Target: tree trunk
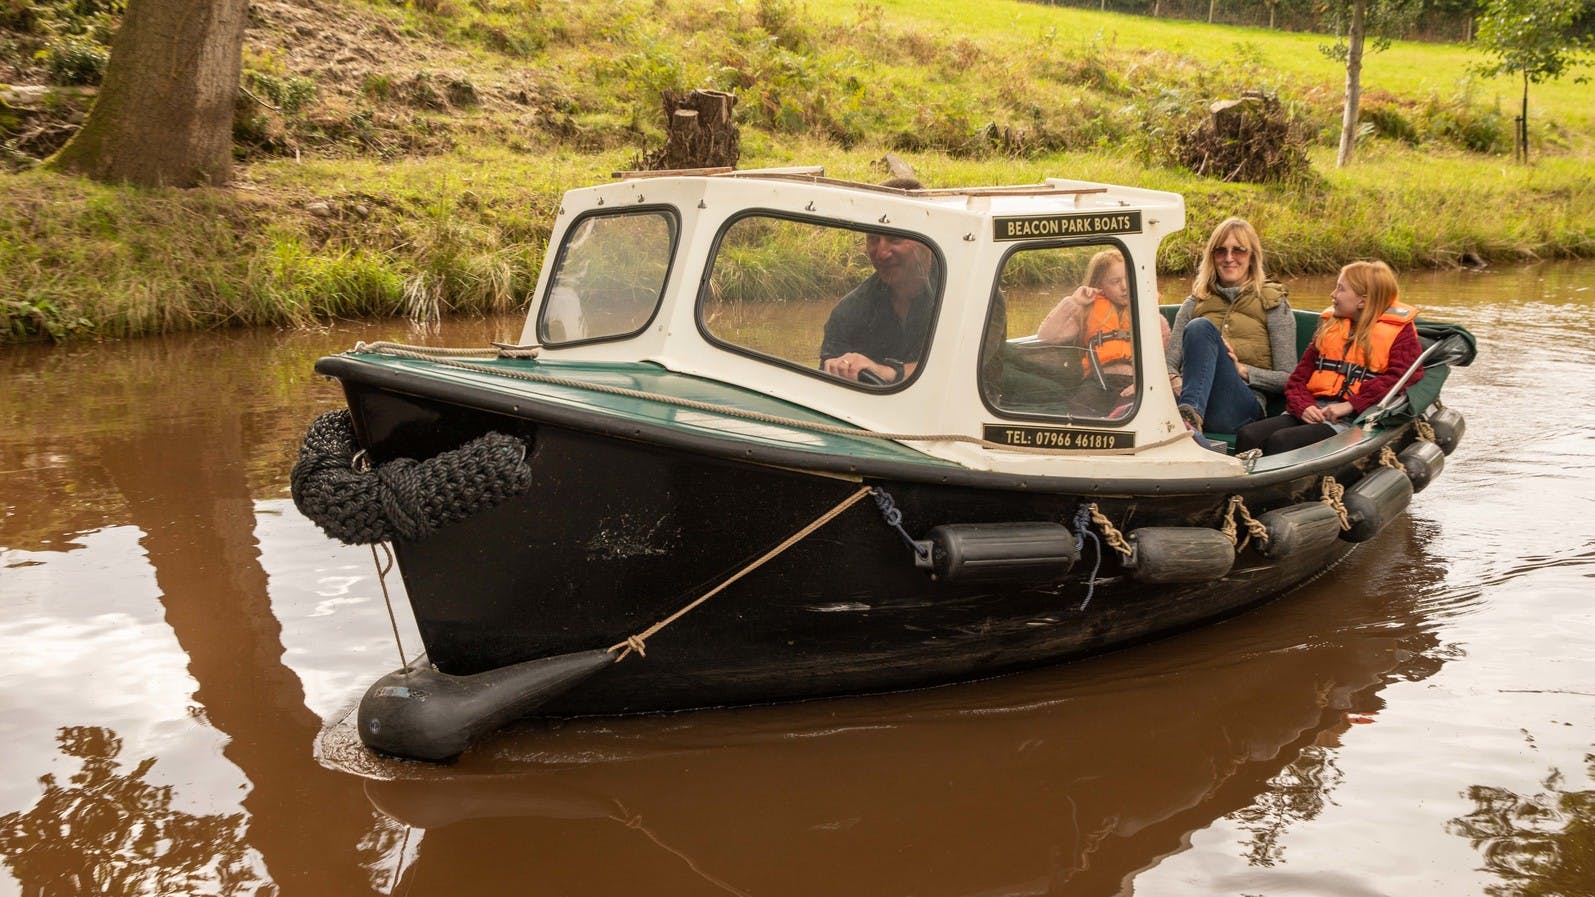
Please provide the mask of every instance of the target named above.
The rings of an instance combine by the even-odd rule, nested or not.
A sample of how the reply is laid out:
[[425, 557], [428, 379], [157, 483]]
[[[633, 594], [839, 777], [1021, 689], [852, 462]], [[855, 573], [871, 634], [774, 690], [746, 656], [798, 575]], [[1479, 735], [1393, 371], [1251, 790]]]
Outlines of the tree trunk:
[[179, 187], [226, 184], [232, 172], [232, 125], [241, 72], [241, 56], [248, 0], [129, 0], [122, 24], [114, 39], [100, 95], [80, 132], [52, 158], [50, 165], [101, 181]]
[[1354, 0], [1348, 42], [1348, 51], [1346, 61], [1346, 81], [1342, 128], [1337, 159], [1337, 167], [1346, 167], [1351, 161], [1359, 123], [1360, 77], [1364, 49], [1366, 0]]
[[1207, 24], [1213, 24], [1216, 5], [1216, 0], [1210, 0], [1207, 18]]
[[732, 114], [737, 98], [734, 94], [713, 90], [693, 90], [684, 97], [667, 91], [662, 99], [667, 122], [667, 140], [663, 147], [639, 160], [640, 166], [648, 170], [676, 170], [735, 167], [740, 155], [739, 133]]

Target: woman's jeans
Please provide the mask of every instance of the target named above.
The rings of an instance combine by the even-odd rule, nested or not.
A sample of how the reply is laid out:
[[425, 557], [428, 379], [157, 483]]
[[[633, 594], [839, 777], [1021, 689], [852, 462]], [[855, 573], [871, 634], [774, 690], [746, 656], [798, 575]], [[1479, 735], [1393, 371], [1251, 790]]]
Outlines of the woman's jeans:
[[1181, 371], [1182, 387], [1178, 400], [1181, 405], [1191, 405], [1202, 417], [1204, 430], [1217, 433], [1234, 433], [1245, 424], [1263, 417], [1263, 410], [1256, 395], [1239, 373], [1224, 344], [1218, 328], [1206, 318], [1193, 318], [1186, 324], [1182, 339], [1183, 358]]

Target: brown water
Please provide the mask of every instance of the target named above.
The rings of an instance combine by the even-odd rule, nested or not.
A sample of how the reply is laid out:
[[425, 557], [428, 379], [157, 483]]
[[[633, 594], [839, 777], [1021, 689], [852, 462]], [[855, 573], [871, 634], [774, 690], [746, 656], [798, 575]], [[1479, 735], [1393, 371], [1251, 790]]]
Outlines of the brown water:
[[[297, 513], [287, 495], [287, 474], [306, 422], [339, 402], [336, 387], [310, 375], [315, 356], [379, 337], [469, 346], [518, 335], [519, 321], [467, 322], [419, 336], [402, 325], [349, 325], [314, 333], [249, 332], [0, 353], [0, 744], [0, 895], [249, 893], [506, 895], [1441, 894], [1595, 894], [1595, 472], [1595, 268], [1587, 264], [1404, 278], [1405, 295], [1432, 316], [1463, 321], [1480, 337], [1480, 361], [1452, 379], [1446, 399], [1469, 416], [1469, 432], [1443, 474], [1383, 536], [1306, 590], [1228, 623], [1111, 656], [1005, 679], [911, 694], [783, 707], [522, 729], [494, 737], [449, 769], [369, 760], [337, 725], [370, 682], [399, 663], [370, 551], [332, 543]], [[1326, 305], [1328, 283], [1294, 282], [1298, 307]], [[419, 646], [400, 601], [400, 626], [411, 652]]]

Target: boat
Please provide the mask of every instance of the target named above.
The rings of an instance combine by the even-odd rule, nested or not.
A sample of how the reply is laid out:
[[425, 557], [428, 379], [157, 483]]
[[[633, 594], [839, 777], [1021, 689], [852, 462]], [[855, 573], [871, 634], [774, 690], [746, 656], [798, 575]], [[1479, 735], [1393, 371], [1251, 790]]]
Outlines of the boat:
[[[1166, 373], [1154, 266], [1159, 243], [1185, 225], [1184, 198], [1174, 193], [1057, 178], [1035, 184], [931, 189], [829, 179], [820, 168], [630, 173], [564, 194], [519, 342], [461, 349], [364, 342], [315, 366], [340, 382], [347, 405], [312, 422], [292, 476], [295, 504], [333, 537], [352, 543], [390, 542], [426, 653], [374, 682], [357, 709], [361, 741], [380, 753], [439, 762], [456, 758], [480, 735], [517, 718], [634, 714], [804, 700], [921, 688], [995, 676], [1148, 641], [1236, 614], [1312, 580], [1387, 526], [1439, 473], [1466, 429], [1463, 415], [1439, 401], [1448, 371], [1473, 359], [1473, 339], [1461, 326], [1420, 320], [1424, 372], [1330, 440], [1274, 456], [1213, 451], [1225, 434], [1198, 440], [1181, 419]], [[1085, 346], [1042, 343], [1035, 327], [1104, 250], [1118, 251], [1130, 276], [1131, 381], [1105, 391]], [[851, 352], [862, 295], [907, 304], [889, 349]], [[1302, 344], [1318, 316], [1298, 310]]]

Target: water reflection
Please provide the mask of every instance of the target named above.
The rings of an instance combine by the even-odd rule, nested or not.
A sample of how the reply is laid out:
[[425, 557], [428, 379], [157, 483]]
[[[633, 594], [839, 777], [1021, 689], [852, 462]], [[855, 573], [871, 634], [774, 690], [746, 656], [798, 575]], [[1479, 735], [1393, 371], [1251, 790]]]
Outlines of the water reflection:
[[[1474, 811], [1449, 823], [1451, 830], [1469, 841], [1482, 854], [1487, 869], [1499, 876], [1503, 884], [1488, 889], [1491, 897], [1538, 897], [1589, 893], [1595, 874], [1595, 788], [1568, 792], [1561, 772], [1552, 768], [1542, 784], [1544, 791], [1524, 796], [1503, 788], [1478, 785], [1469, 788], [1466, 797], [1476, 805]], [[1590, 756], [1586, 776], [1595, 779], [1595, 755]]]
[[259, 860], [246, 843], [244, 814], [192, 814], [173, 807], [174, 788], [152, 784], [145, 778], [158, 758], [146, 757], [129, 771], [121, 763], [122, 740], [108, 728], [64, 726], [56, 735], [61, 754], [83, 761], [63, 786], [52, 773], [41, 776], [42, 795], [30, 810], [0, 815], [0, 855], [26, 894], [47, 897], [92, 894], [114, 897], [124, 895], [249, 892], [263, 885]]
[[[254, 533], [255, 517], [245, 471], [245, 424], [235, 405], [203, 405], [181, 419], [148, 422], [138, 430], [99, 441], [97, 454], [110, 482], [126, 502], [128, 519], [147, 535], [140, 541], [155, 575], [166, 620], [185, 656], [196, 687], [192, 696], [210, 724], [229, 738], [221, 753], [247, 776], [252, 788], [241, 804], [248, 812], [247, 839], [261, 854], [279, 887], [318, 882], [340, 893], [358, 893], [369, 885], [357, 847], [371, 823], [369, 812], [336, 794], [349, 791], [346, 781], [305, 766], [305, 751], [284, 750], [285, 745], [311, 745], [322, 720], [307, 707], [299, 676], [284, 663], [281, 627], [273, 611]], [[314, 826], [299, 818], [301, 807], [317, 805]]]
[[[1524, 752], [1541, 764], [1538, 781], [1524, 785], [1502, 771], [1490, 770], [1489, 784], [1470, 784], [1462, 794], [1472, 808], [1448, 821], [1447, 831], [1466, 840], [1482, 859], [1483, 868], [1500, 879], [1488, 892], [1497, 897], [1542, 897], [1546, 895], [1587, 894], [1595, 884], [1595, 747], [1582, 740], [1589, 735], [1565, 720], [1570, 701], [1585, 715], [1595, 693], [1580, 687], [1553, 688], [1541, 687], [1500, 689], [1508, 698], [1550, 710], [1549, 718], [1519, 732]], [[1567, 558], [1532, 557], [1495, 577], [1502, 583], [1524, 578], [1534, 594], [1566, 600], [1546, 602], [1547, 608], [1576, 607], [1587, 604], [1588, 580], [1595, 575], [1595, 551], [1587, 545], [1584, 551]]]
[[[137, 342], [110, 353], [99, 347], [7, 356], [5, 426], [0, 432], [0, 478], [4, 496], [4, 567], [31, 575], [6, 577], [7, 631], [30, 640], [49, 630], [127, 637], [128, 626], [90, 627], [60, 615], [63, 602], [121, 614], [146, 596], [125, 587], [141, 559], [153, 576], [159, 611], [187, 666], [192, 718], [221, 735], [219, 756], [243, 775], [246, 790], [236, 797], [202, 792], [187, 799], [235, 809], [210, 814], [173, 811], [174, 785], [152, 783], [159, 757], [149, 755], [128, 772], [119, 767], [122, 738], [105, 725], [58, 724], [60, 751], [85, 762], [64, 789], [54, 773], [43, 773], [44, 794], [28, 809], [5, 816], [6, 861], [28, 893], [232, 893], [269, 884], [284, 893], [363, 893], [385, 884], [405, 833], [373, 814], [356, 781], [316, 765], [311, 752], [323, 719], [309, 708], [301, 679], [288, 663], [258, 540], [255, 495], [282, 493], [304, 406], [336, 402], [336, 390], [307, 378], [313, 358], [351, 342], [345, 337], [256, 333]], [[104, 591], [101, 598], [52, 596], [53, 553], [99, 543], [98, 533], [119, 529], [136, 531], [142, 558], [126, 557], [81, 583]], [[67, 706], [25, 708], [32, 718], [92, 719], [127, 679], [149, 668], [139, 659], [117, 672], [47, 664], [28, 672], [46, 679], [91, 674], [107, 687], [104, 691], [51, 687]], [[225, 778], [215, 772], [175, 771], [167, 763], [161, 769], [200, 782]], [[167, 724], [165, 756], [183, 756]]]

